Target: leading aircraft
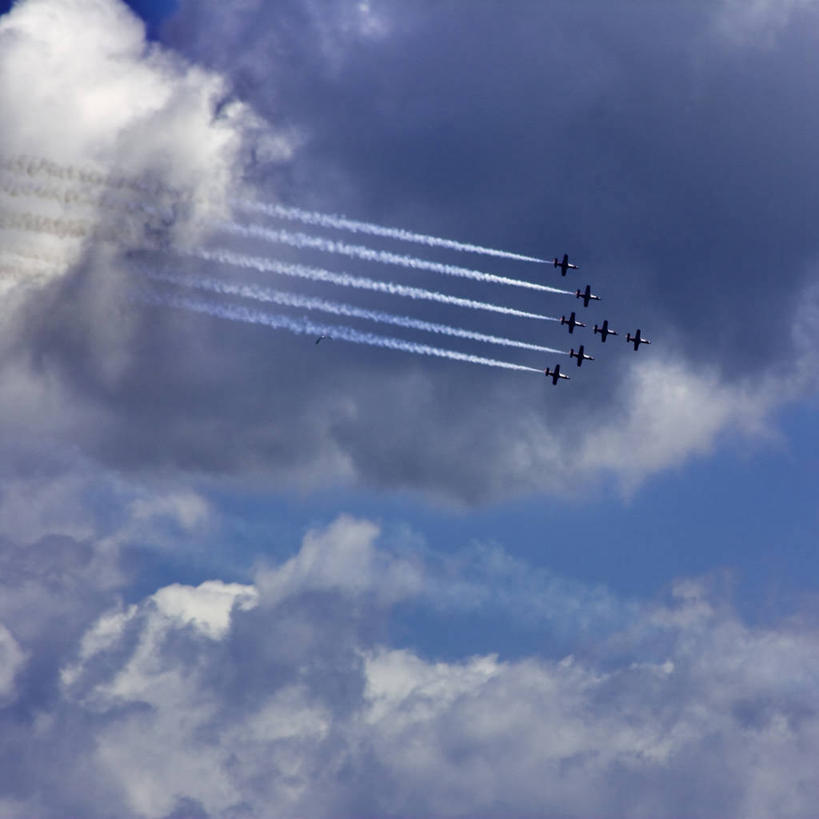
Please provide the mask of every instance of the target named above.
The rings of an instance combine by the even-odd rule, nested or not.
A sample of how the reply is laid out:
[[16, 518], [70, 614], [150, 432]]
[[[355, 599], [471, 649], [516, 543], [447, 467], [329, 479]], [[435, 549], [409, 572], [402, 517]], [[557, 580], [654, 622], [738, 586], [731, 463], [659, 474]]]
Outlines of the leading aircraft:
[[567, 320], [565, 316], [562, 316], [560, 322], [561, 326], [567, 324], [569, 328], [569, 333], [572, 334], [575, 327], [577, 326], [582, 327], [586, 327], [585, 323], [580, 322], [576, 320], [576, 313], [572, 312]]
[[618, 335], [617, 331], [609, 329], [609, 325], [608, 320], [604, 320], [602, 326], [598, 328], [597, 324], [594, 325], [594, 334], [600, 333], [602, 342], [605, 343], [606, 339], [608, 335]]
[[594, 357], [591, 356], [584, 353], [584, 345], [581, 345], [576, 354], [573, 348], [571, 349], [570, 354], [570, 358], [577, 358], [577, 366], [580, 367], [584, 360], [594, 360]]
[[571, 380], [570, 377], [560, 372], [560, 364], [557, 364], [553, 370], [551, 370], [547, 367], [544, 372], [546, 377], [551, 377], [553, 385], [557, 385], [559, 379]]
[[640, 344], [651, 344], [651, 341], [641, 336], [641, 332], [639, 328], [635, 331], [634, 337], [627, 332], [627, 343], [633, 343], [635, 352], [637, 351]]
[[590, 300], [600, 300], [599, 296], [595, 295], [591, 293], [590, 285], [587, 284], [584, 292], [579, 289], [577, 289], [575, 294], [577, 299], [583, 299], [584, 307], [588, 307]]
[[561, 268], [561, 276], [566, 276], [568, 269], [578, 269], [577, 265], [569, 262], [568, 254], [564, 254], [562, 261], [559, 261], [556, 256], [553, 261], [555, 268]]

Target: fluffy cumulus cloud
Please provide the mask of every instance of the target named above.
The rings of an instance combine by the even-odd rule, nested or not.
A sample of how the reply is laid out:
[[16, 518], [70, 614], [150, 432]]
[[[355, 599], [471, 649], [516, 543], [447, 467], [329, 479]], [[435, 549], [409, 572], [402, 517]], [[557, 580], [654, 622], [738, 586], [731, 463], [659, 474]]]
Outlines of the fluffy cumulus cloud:
[[46, 186], [62, 179], [88, 184], [98, 180], [88, 163], [98, 163], [102, 171], [115, 170], [114, 183], [129, 175], [139, 175], [146, 191], [163, 186], [177, 187], [186, 193], [204, 198], [221, 196], [234, 170], [239, 143], [239, 127], [247, 113], [237, 104], [216, 108], [225, 101], [226, 89], [222, 78], [145, 42], [143, 25], [123, 4], [112, 0], [25, 0], [4, 16], [0, 28], [4, 79], [0, 91], [0, 106], [14, 126], [3, 133], [4, 171], [20, 171]]
[[[3, 610], [0, 649], [3, 662], [0, 754], [14, 764], [3, 765], [3, 815], [240, 816], [293, 815], [575, 816], [803, 816], [811, 814], [818, 794], [811, 762], [819, 748], [816, 689], [818, 631], [809, 619], [756, 628], [741, 621], [716, 584], [701, 580], [677, 581], [664, 599], [632, 608], [614, 632], [598, 631], [582, 652], [555, 659], [534, 655], [510, 659], [495, 654], [437, 659], [395, 644], [374, 623], [396, 617], [406, 602], [423, 600], [426, 588], [448, 588], [440, 567], [418, 555], [412, 560], [387, 545], [372, 522], [341, 517], [325, 529], [309, 532], [291, 560], [259, 568], [251, 583], [172, 583], [127, 604], [105, 594], [90, 607], [74, 597], [80, 627], [65, 632], [58, 662], [42, 662], [54, 645], [42, 639], [54, 621], [26, 626], [27, 612]], [[44, 678], [35, 695], [14, 684], [34, 666]]]
[[[181, 3], [158, 43], [146, 44], [142, 25], [118, 0], [23, 0], [0, 20], [0, 108], [7, 126], [0, 140], [0, 266], [5, 289], [0, 418], [16, 439], [79, 447], [84, 455], [126, 471], [189, 471], [305, 488], [340, 484], [417, 491], [458, 503], [557, 490], [566, 484], [591, 486], [602, 473], [636, 486], [646, 476], [714, 448], [727, 430], [751, 436], [764, 432], [772, 409], [811, 390], [812, 349], [791, 336], [751, 332], [760, 298], [767, 303], [766, 327], [789, 324], [815, 277], [816, 244], [803, 216], [813, 208], [812, 121], [800, 103], [812, 30], [799, 23], [812, 13], [811, 4], [757, 4], [759, 13], [780, 19], [774, 43], [745, 50], [715, 34], [717, 15], [738, 17], [732, 5], [691, 4], [674, 12], [674, 24], [641, 3], [627, 3], [619, 13], [561, 2], [513, 16], [491, 2], [464, 19], [453, 6], [388, 2]], [[605, 299], [587, 311], [589, 326], [607, 316], [621, 333], [603, 345], [553, 324], [481, 313], [190, 259], [203, 247], [343, 271], [558, 316], [578, 306], [574, 299], [456, 280], [236, 235], [223, 220], [297, 229], [229, 206], [247, 196], [326, 209], [544, 256], [567, 248], [584, 264], [567, 286], [590, 281]], [[537, 377], [331, 341], [316, 347], [312, 339], [192, 312], [183, 297], [210, 311], [248, 307], [248, 301], [145, 280], [156, 271], [280, 289], [557, 347], [586, 345], [596, 357], [555, 390]], [[559, 284], [550, 267], [491, 262], [423, 250], [423, 255]], [[543, 367], [553, 355], [484, 347], [436, 335], [435, 343]], [[638, 324], [655, 343], [634, 355], [621, 337]], [[269, 312], [299, 323], [304, 311], [268, 305]], [[374, 325], [329, 317], [370, 331]], [[771, 288], [766, 273], [774, 268], [779, 286]], [[386, 336], [411, 333], [386, 326]]]

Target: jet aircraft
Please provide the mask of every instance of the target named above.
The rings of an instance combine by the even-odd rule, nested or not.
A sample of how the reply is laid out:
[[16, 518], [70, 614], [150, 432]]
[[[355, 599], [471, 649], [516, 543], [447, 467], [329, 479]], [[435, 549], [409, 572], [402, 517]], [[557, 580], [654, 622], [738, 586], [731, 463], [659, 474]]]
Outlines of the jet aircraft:
[[321, 335], [316, 339], [315, 344], [318, 345], [322, 340], [331, 338], [327, 335]]
[[584, 353], [584, 345], [581, 345], [576, 354], [573, 348], [571, 349], [570, 354], [570, 358], [577, 358], [577, 366], [580, 367], [584, 360], [594, 360], [594, 357], [591, 356]]
[[578, 269], [577, 265], [569, 262], [568, 254], [564, 254], [562, 261], [560, 261], [556, 256], [554, 259], [554, 268], [561, 268], [561, 275], [566, 276], [568, 269]]
[[585, 327], [585, 324], [576, 320], [576, 313], [572, 312], [567, 320], [565, 316], [561, 316], [561, 326], [565, 324], [569, 326], [569, 333], [572, 334], [575, 327], [577, 326], [581, 327]]
[[559, 379], [571, 380], [570, 377], [560, 372], [560, 364], [557, 364], [553, 370], [551, 370], [547, 367], [544, 372], [546, 377], [551, 377], [553, 385], [557, 385]]
[[599, 296], [592, 294], [590, 289], [590, 285], [587, 285], [584, 291], [577, 289], [575, 294], [577, 299], [583, 299], [584, 307], [588, 307], [590, 300], [600, 300]]
[[608, 335], [618, 335], [617, 331], [610, 329], [608, 325], [608, 320], [604, 320], [602, 326], [598, 328], [597, 324], [594, 325], [594, 334], [601, 334], [601, 340], [604, 344]]
[[649, 344], [652, 342], [647, 339], [642, 337], [639, 327], [635, 332], [634, 336], [628, 333], [627, 334], [627, 343], [633, 343], [635, 352], [637, 351], [640, 344]]

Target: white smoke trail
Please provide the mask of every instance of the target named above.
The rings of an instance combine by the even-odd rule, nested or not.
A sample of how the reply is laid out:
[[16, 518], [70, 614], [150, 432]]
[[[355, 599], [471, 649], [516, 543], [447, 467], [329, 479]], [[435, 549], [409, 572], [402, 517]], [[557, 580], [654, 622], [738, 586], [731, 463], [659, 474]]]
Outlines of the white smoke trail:
[[274, 243], [284, 244], [303, 249], [308, 248], [323, 252], [340, 254], [368, 261], [401, 266], [418, 270], [427, 270], [445, 275], [454, 276], [492, 283], [509, 285], [564, 295], [574, 295], [573, 291], [565, 290], [452, 265], [429, 261], [413, 257], [330, 240], [301, 233], [270, 229], [260, 225], [243, 225], [235, 223], [220, 223], [218, 227], [228, 232], [250, 238], [258, 238]]
[[[50, 235], [62, 239], [79, 239], [93, 235], [94, 239], [101, 242], [108, 242], [120, 245], [124, 242], [143, 244], [151, 224], [147, 211], [143, 211], [138, 215], [143, 218], [114, 220], [115, 215], [110, 208], [101, 208], [103, 217], [99, 221], [89, 215], [86, 219], [67, 220], [29, 212], [13, 211], [0, 208], [0, 230], [18, 230]], [[161, 214], [156, 214], [157, 219], [163, 218]]]
[[323, 282], [335, 285], [430, 301], [477, 310], [484, 310], [518, 317], [549, 321], [559, 321], [558, 318], [479, 301], [456, 297], [434, 291], [355, 276], [344, 273], [336, 273], [320, 268], [316, 268], [264, 258], [248, 256], [223, 250], [208, 251], [198, 250], [187, 254], [203, 260], [263, 272]]
[[15, 212], [0, 210], [0, 229], [15, 229], [48, 234], [61, 238], [78, 238], [86, 236], [89, 232], [89, 227], [87, 223], [79, 221], [71, 221], [52, 218], [37, 214]]
[[0, 192], [10, 197], [17, 198], [36, 198], [52, 200], [64, 206], [69, 206], [77, 204], [90, 204], [97, 205], [100, 201], [100, 196], [75, 188], [62, 188], [40, 185], [29, 182], [13, 182], [5, 178], [0, 178]]
[[0, 169], [21, 175], [34, 176], [43, 175], [69, 182], [92, 186], [127, 189], [152, 195], [166, 193], [178, 195], [173, 189], [156, 180], [152, 180], [113, 175], [107, 171], [60, 164], [44, 158], [21, 155], [12, 157], [0, 156]]
[[12, 181], [7, 178], [0, 177], [0, 193], [12, 198], [35, 198], [57, 202], [64, 207], [89, 206], [109, 212], [115, 210], [144, 216], [169, 220], [173, 218], [172, 208], [146, 200], [137, 199], [130, 194], [117, 191], [113, 192], [104, 189], [93, 191], [76, 187], [62, 187], [43, 185], [27, 181]]
[[197, 312], [228, 320], [261, 325], [276, 329], [283, 329], [294, 333], [330, 337], [334, 339], [419, 355], [437, 357], [492, 367], [529, 372], [541, 373], [541, 369], [425, 345], [390, 337], [361, 332], [345, 326], [317, 323], [304, 318], [295, 318], [267, 313], [241, 306], [216, 304], [174, 295], [142, 294], [140, 298], [150, 303]]
[[228, 283], [220, 280], [153, 271], [146, 273], [151, 279], [177, 285], [204, 290], [215, 293], [266, 302], [288, 307], [326, 312], [335, 315], [362, 319], [422, 331], [469, 339], [480, 342], [550, 353], [568, 354], [564, 351], [523, 341], [481, 333], [462, 328], [415, 319], [411, 317], [376, 311], [323, 299], [285, 292], [259, 286]]
[[354, 220], [334, 214], [327, 214], [274, 204], [243, 200], [231, 202], [234, 206], [247, 211], [263, 213], [271, 217], [296, 221], [313, 226], [343, 230], [429, 246], [536, 263], [548, 263], [544, 259], [459, 241], [414, 232], [399, 228], [388, 227], [368, 222]]

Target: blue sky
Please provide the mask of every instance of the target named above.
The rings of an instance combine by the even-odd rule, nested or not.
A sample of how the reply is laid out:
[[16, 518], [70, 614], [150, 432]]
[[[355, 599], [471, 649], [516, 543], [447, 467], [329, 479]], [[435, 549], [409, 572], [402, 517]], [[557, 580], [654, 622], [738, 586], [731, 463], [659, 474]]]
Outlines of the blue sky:
[[[748, 451], [731, 442], [724, 444], [718, 457], [702, 457], [656, 478], [629, 496], [611, 487], [589, 497], [581, 493], [572, 498], [531, 498], [466, 510], [447, 509], [401, 495], [354, 492], [272, 495], [268, 492], [232, 492], [215, 496], [225, 518], [213, 551], [195, 568], [174, 563], [169, 576], [182, 571], [189, 582], [202, 582], [216, 568], [244, 581], [261, 553], [278, 561], [292, 554], [303, 530], [329, 524], [341, 508], [353, 515], [375, 520], [397, 533], [408, 524], [425, 540], [428, 548], [444, 553], [457, 552], [474, 543], [501, 544], [526, 564], [590, 586], [602, 585], [626, 599], [661, 598], [674, 578], [725, 575], [737, 608], [750, 623], [771, 623], [792, 615], [814, 596], [816, 505], [817, 455], [812, 403], [806, 406], [786, 411], [777, 420], [777, 437]], [[503, 624], [509, 631], [501, 648], [481, 634], [486, 624], [459, 623], [458, 640], [485, 650], [518, 651], [514, 622]], [[441, 632], [431, 627], [427, 633], [409, 635], [433, 653], [460, 651], [449, 633], [440, 646]]]
[[[282, 816], [659, 816], [810, 816], [818, 796], [812, 762], [819, 748], [816, 598], [819, 456], [815, 432], [819, 249], [809, 217], [817, 202], [813, 69], [817, 10], [813, 2], [704, 0], [669, 8], [595, 1], [456, 3], [333, 0], [121, 2], [117, 0], [26, 0], [0, 6], [0, 277], [4, 295], [0, 363], [0, 754], [13, 761], [0, 777], [0, 816], [265, 816], [273, 804]], [[582, 344], [597, 358], [578, 369], [565, 357], [311, 312], [193, 288], [203, 275], [228, 287], [261, 287], [564, 349]], [[551, 266], [456, 252], [274, 218], [246, 205], [280, 203], [547, 258], [567, 252], [582, 266], [564, 279]], [[537, 372], [516, 372], [275, 330], [262, 324], [310, 319], [535, 367], [560, 363], [573, 378], [554, 387]], [[572, 290], [590, 283], [603, 299], [585, 310], [571, 297], [288, 245], [258, 230], [286, 230]], [[298, 264], [558, 317], [574, 309], [589, 326], [570, 336], [561, 325], [273, 274], [270, 264]], [[267, 312], [261, 324], [217, 317], [246, 307]], [[623, 338], [638, 325], [653, 343], [634, 354]], [[602, 345], [590, 327], [607, 317], [620, 333]]]

